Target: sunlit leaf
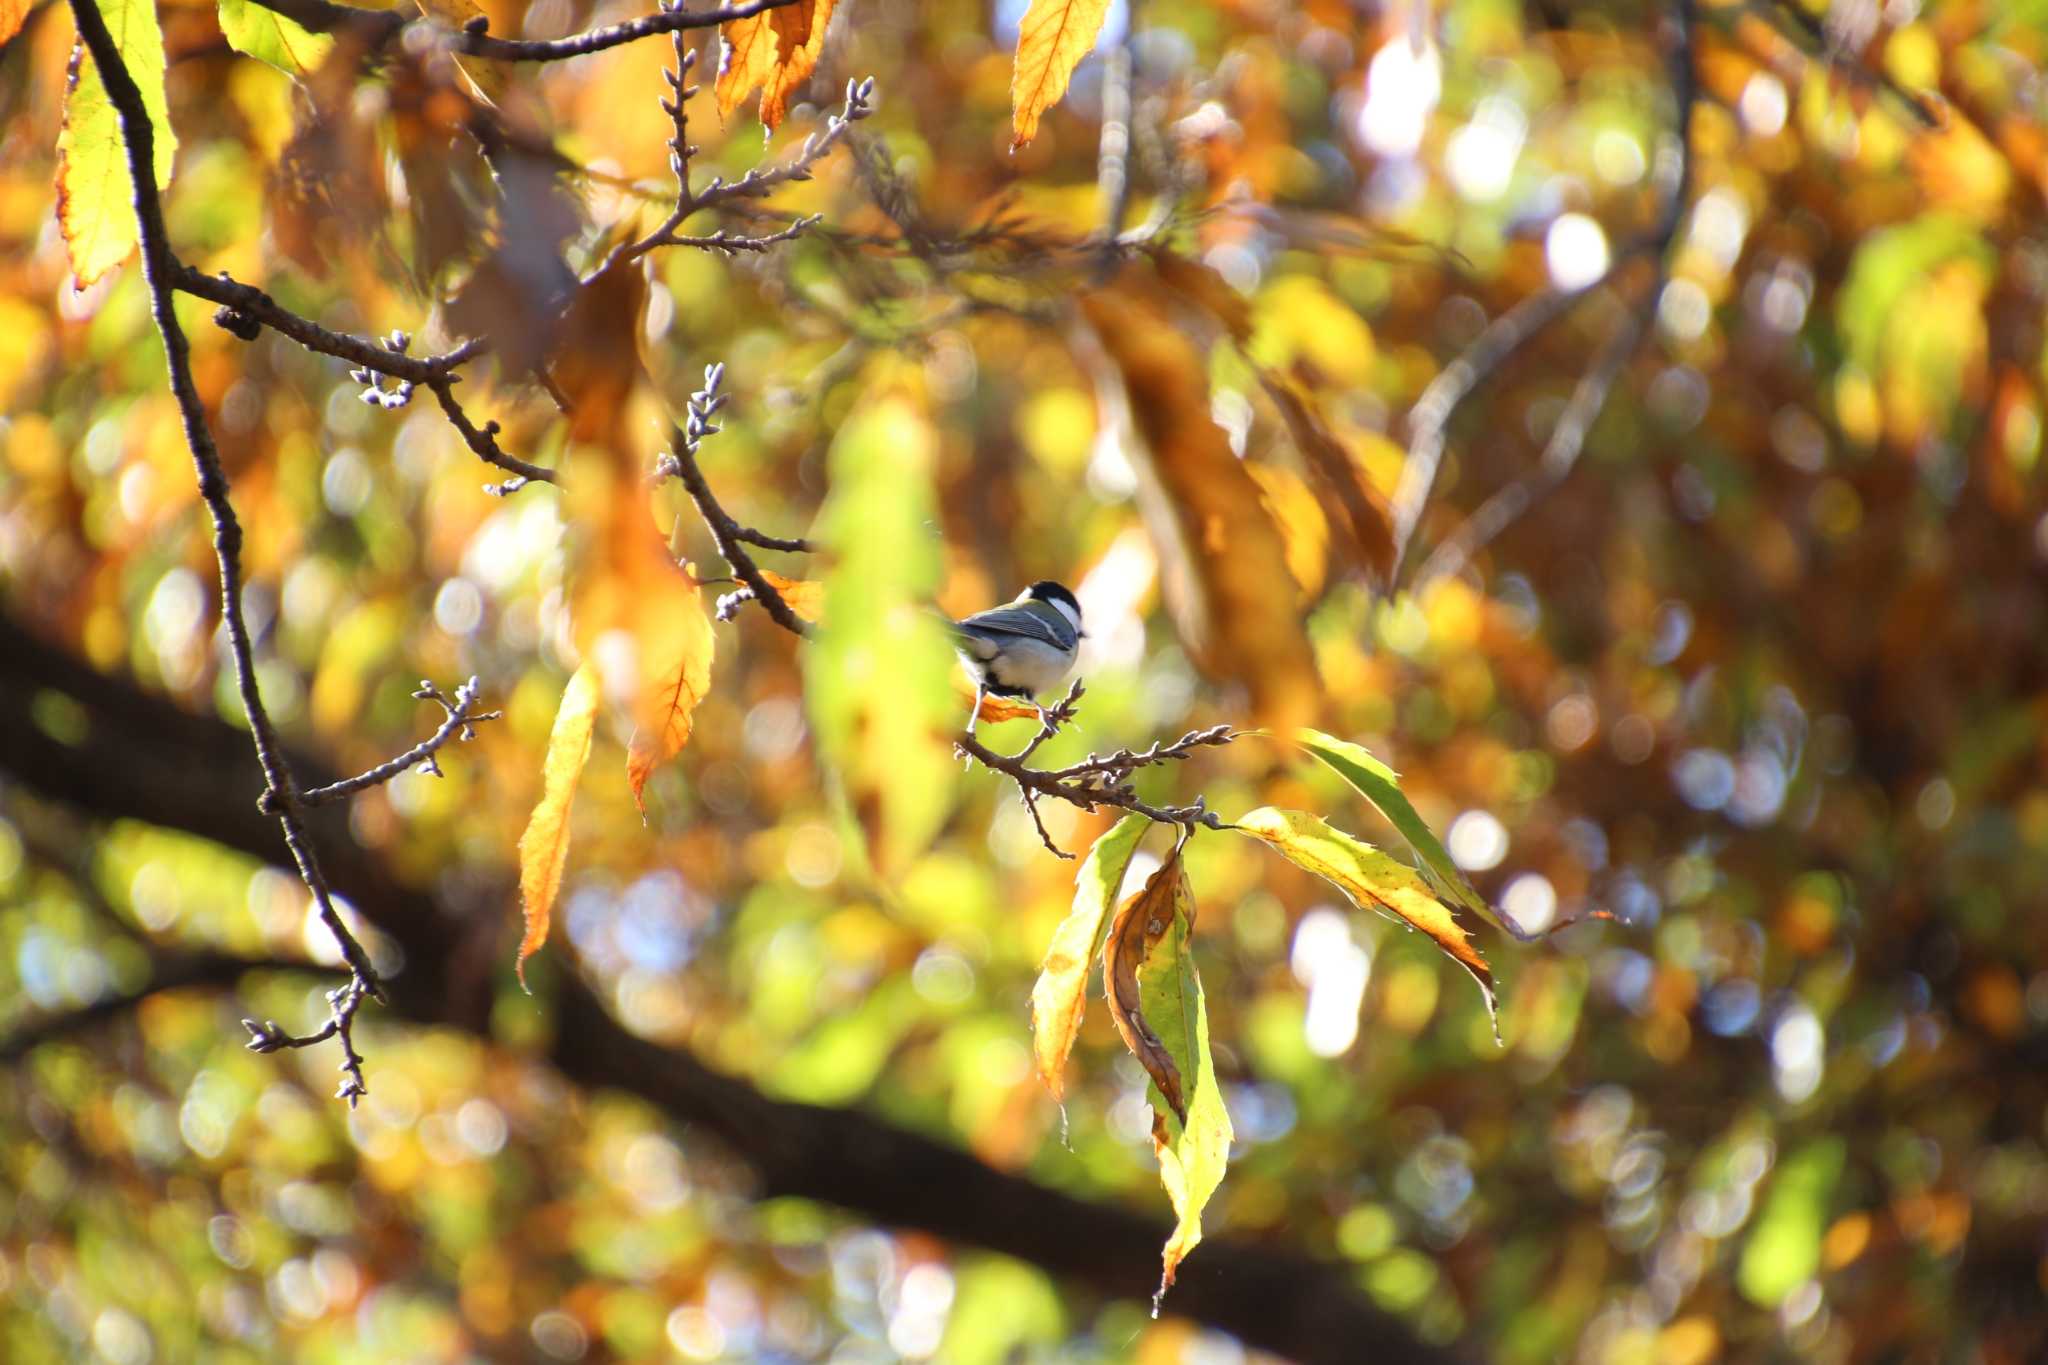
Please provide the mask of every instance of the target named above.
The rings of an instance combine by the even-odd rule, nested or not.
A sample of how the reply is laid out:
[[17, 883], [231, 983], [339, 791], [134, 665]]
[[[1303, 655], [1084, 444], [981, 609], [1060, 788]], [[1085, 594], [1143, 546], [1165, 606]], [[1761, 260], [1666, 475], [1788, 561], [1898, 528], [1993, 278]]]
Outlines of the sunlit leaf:
[[577, 786], [591, 747], [599, 690], [596, 673], [586, 664], [575, 671], [566, 687], [552, 729], [543, 768], [543, 792], [518, 843], [521, 891], [525, 926], [516, 965], [523, 986], [523, 962], [544, 945], [549, 933], [552, 908], [560, 889], [570, 840], [569, 817]]
[[1296, 743], [1339, 774], [1394, 826], [1421, 859], [1423, 872], [1439, 894], [1464, 908], [1501, 919], [1468, 881], [1401, 790], [1397, 773], [1362, 747], [1306, 727], [1296, 735]]
[[803, 655], [806, 697], [820, 744], [885, 876], [894, 876], [927, 844], [946, 817], [956, 784], [948, 735], [964, 724], [950, 682], [955, 663], [944, 624], [928, 605], [940, 577], [939, 546], [930, 528], [937, 511], [932, 481], [938, 441], [915, 372], [885, 364], [871, 371], [870, 401], [842, 425], [829, 455], [830, 496], [820, 514], [819, 535], [835, 558], [825, 584], [824, 626]]
[[[1019, 719], [1041, 719], [1040, 709], [1028, 701], [987, 694], [982, 697], [977, 715], [980, 721], [987, 723], [999, 723]], [[962, 691], [962, 701], [971, 704], [973, 700], [971, 692]]]
[[1454, 908], [1443, 903], [1414, 869], [1309, 813], [1262, 807], [1240, 818], [1234, 827], [1271, 845], [1294, 863], [1337, 886], [1360, 908], [1378, 908], [1422, 931], [1471, 974], [1480, 987], [1491, 1017], [1495, 1010], [1495, 991], [1491, 969]]
[[793, 579], [764, 568], [760, 570], [763, 578], [780, 594], [784, 601], [797, 616], [806, 622], [817, 623], [822, 617], [824, 601], [824, 585], [822, 581]]
[[1338, 515], [1331, 518], [1338, 533], [1336, 543], [1353, 564], [1381, 582], [1392, 571], [1393, 541], [1390, 515], [1384, 500], [1367, 480], [1360, 462], [1321, 418], [1308, 396], [1287, 378], [1262, 369], [1261, 382], [1281, 414], [1297, 449]]
[[1829, 1205], [1845, 1164], [1846, 1146], [1840, 1137], [1826, 1137], [1809, 1143], [1786, 1157], [1773, 1178], [1756, 1223], [1743, 1246], [1736, 1276], [1737, 1285], [1750, 1301], [1766, 1308], [1777, 1308], [1793, 1290], [1813, 1277], [1821, 1266], [1822, 1237], [1830, 1212]]
[[1146, 1018], [1138, 974], [1154, 947], [1179, 917], [1193, 913], [1178, 848], [1141, 888], [1118, 907], [1104, 942], [1103, 961], [1104, 986], [1113, 1025], [1129, 1050], [1139, 1062], [1176, 1118], [1186, 1121], [1186, 1107], [1181, 1074], [1176, 1062]]
[[1150, 823], [1146, 817], [1130, 813], [1098, 838], [1078, 871], [1071, 909], [1052, 935], [1031, 1000], [1034, 1060], [1038, 1075], [1056, 1101], [1064, 1097], [1064, 1066], [1083, 1020], [1088, 975], [1106, 919], [1120, 889], [1133, 854]]
[[772, 132], [785, 116], [789, 95], [808, 78], [817, 61], [835, 0], [800, 0], [726, 23], [721, 30], [723, 43], [714, 91], [721, 116], [730, 117], [755, 89], [761, 89], [760, 119]]
[[317, 71], [335, 44], [332, 34], [311, 32], [285, 15], [250, 0], [219, 0], [218, 9], [221, 32], [232, 47], [295, 76]]
[[1128, 267], [1113, 285], [1084, 294], [1080, 306], [1117, 373], [1110, 395], [1121, 393], [1134, 439], [1125, 446], [1139, 467], [1138, 504], [1159, 555], [1163, 594], [1182, 640], [1204, 672], [1245, 682], [1257, 713], [1271, 722], [1292, 725], [1310, 718], [1319, 704], [1314, 662], [1299, 614], [1275, 601], [1275, 588], [1291, 579], [1284, 540], [1264, 506], [1259, 488], [1212, 416], [1207, 358], [1186, 335], [1168, 292], [1151, 276], [1149, 264]]
[[1024, 146], [1035, 137], [1042, 115], [1063, 97], [1075, 67], [1093, 49], [1110, 7], [1109, 0], [1032, 0], [1021, 21], [1012, 74], [1013, 131], [1012, 150]]
[[1223, 1178], [1234, 1133], [1215, 1073], [1210, 1046], [1204, 994], [1191, 952], [1195, 907], [1186, 872], [1177, 855], [1168, 864], [1173, 870], [1171, 893], [1153, 907], [1166, 921], [1157, 931], [1149, 914], [1143, 926], [1147, 956], [1136, 972], [1143, 1016], [1170, 1062], [1179, 1085], [1178, 1094], [1168, 1091], [1156, 1074], [1149, 1095], [1154, 1111], [1152, 1130], [1161, 1181], [1176, 1215], [1176, 1226], [1162, 1249], [1162, 1278], [1153, 1309], [1174, 1281], [1180, 1264], [1201, 1240], [1201, 1213]]
[[[91, 57], [80, 44], [74, 52], [58, 144], [57, 203], [59, 220], [75, 280], [82, 289], [127, 259], [140, 239], [120, 120]], [[100, 11], [153, 126], [153, 165], [158, 188], [169, 183], [177, 141], [170, 123], [165, 95], [165, 53], [154, 0], [105, 0]]]
[[29, 10], [29, 0], [0, 0], [0, 43], [4, 43], [15, 35], [21, 27]]
[[[644, 816], [643, 789], [655, 769], [678, 754], [691, 736], [696, 708], [709, 691], [716, 635], [698, 594], [692, 593], [688, 603], [674, 613], [665, 634], [680, 635], [671, 647], [674, 661], [660, 676], [651, 693], [635, 699], [636, 726], [627, 757], [628, 785]], [[643, 650], [651, 643], [660, 649], [666, 642], [643, 642]], [[670, 658], [669, 649], [660, 656]]]

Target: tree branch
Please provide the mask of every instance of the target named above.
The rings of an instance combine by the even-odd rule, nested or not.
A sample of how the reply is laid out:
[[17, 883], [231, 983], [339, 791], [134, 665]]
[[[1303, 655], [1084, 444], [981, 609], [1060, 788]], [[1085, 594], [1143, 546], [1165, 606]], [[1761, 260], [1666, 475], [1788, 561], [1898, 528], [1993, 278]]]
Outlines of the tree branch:
[[371, 12], [322, 0], [254, 0], [262, 7], [283, 15], [314, 32], [346, 31], [360, 36], [372, 49], [383, 47], [416, 21], [454, 53], [509, 62], [551, 62], [592, 54], [646, 38], [689, 29], [713, 27], [791, 4], [797, 0], [750, 0], [730, 6], [699, 11], [668, 10], [556, 40], [509, 40], [490, 37], [481, 16], [459, 31], [408, 19], [398, 10]]
[[[209, 512], [221, 585], [221, 611], [239, 694], [263, 774], [265, 790], [295, 864], [316, 905], [320, 919], [335, 940], [358, 992], [383, 1001], [382, 984], [365, 950], [342, 921], [298, 814], [296, 784], [259, 691], [251, 637], [243, 612], [242, 531], [229, 497], [229, 486], [191, 371], [189, 345], [175, 312], [177, 264], [172, 255], [154, 175], [154, 130], [140, 94], [94, 0], [70, 0], [81, 39], [92, 56], [120, 120], [139, 230], [144, 275], [166, 356], [170, 384], [197, 473], [199, 493]], [[352, 1078], [360, 1083], [359, 1066]]]
[[[964, 1152], [861, 1112], [773, 1100], [740, 1079], [713, 1071], [686, 1050], [663, 1047], [626, 1032], [580, 980], [559, 976], [549, 1057], [564, 1078], [585, 1089], [609, 1087], [640, 1097], [676, 1121], [700, 1125], [727, 1142], [758, 1173], [761, 1198], [792, 1195], [821, 1200], [886, 1226], [910, 1228], [1020, 1257], [1093, 1292], [1143, 1301], [1154, 1289], [1164, 1225], [1110, 1204], [1091, 1203], [989, 1167]], [[255, 777], [245, 736], [222, 721], [186, 712], [121, 680], [99, 674], [0, 616], [0, 767], [45, 796], [74, 804], [101, 818], [129, 817], [195, 834], [274, 862], [280, 853], [276, 826], [237, 794]], [[1419, 1342], [1406, 1325], [1361, 1297], [1350, 1270], [1272, 1247], [1217, 1236], [1182, 1267], [1175, 1309], [1261, 1349], [1306, 1362], [1450, 1365], [1454, 1355]], [[416, 1023], [447, 1025], [489, 1039], [493, 999], [488, 980], [502, 939], [394, 877], [383, 862], [354, 842], [338, 807], [308, 812], [309, 827], [338, 888], [403, 951], [406, 966], [388, 982], [393, 1010]], [[88, 721], [77, 745], [60, 744], [35, 725], [35, 697], [49, 688], [78, 701]], [[119, 1006], [93, 1006], [101, 1018]]]
[[424, 764], [427, 771], [436, 776], [442, 775], [434, 754], [457, 736], [466, 741], [474, 738], [474, 724], [502, 718], [502, 711], [480, 713], [474, 710], [479, 694], [479, 680], [473, 676], [450, 699], [426, 679], [412, 695], [418, 699], [434, 701], [443, 707], [447, 718], [434, 734], [406, 752], [355, 777], [300, 793], [299, 801], [302, 806], [317, 806], [336, 801], [387, 781], [413, 766]]
[[1132, 779], [1139, 770], [1159, 764], [1187, 759], [1197, 747], [1226, 745], [1241, 736], [1227, 724], [1191, 731], [1170, 743], [1156, 743], [1142, 753], [1125, 748], [1103, 757], [1092, 753], [1080, 763], [1054, 770], [1030, 768], [1026, 760], [1076, 714], [1085, 685], [1077, 680], [1064, 700], [1043, 715], [1040, 731], [1020, 754], [1008, 756], [995, 752], [965, 733], [955, 738], [955, 752], [1015, 781], [1048, 850], [1063, 858], [1073, 858], [1053, 842], [1040, 817], [1036, 802], [1041, 796], [1060, 800], [1090, 812], [1104, 805], [1142, 814], [1155, 821], [1190, 829], [1200, 826], [1218, 830], [1227, 827], [1219, 817], [1207, 810], [1204, 797], [1182, 806], [1154, 806], [1139, 799]]
[[1568, 477], [1617, 377], [1633, 353], [1654, 312], [1667, 279], [1669, 249], [1690, 203], [1693, 172], [1691, 122], [1699, 91], [1694, 63], [1695, 0], [1675, 0], [1668, 66], [1676, 110], [1678, 165], [1658, 221], [1650, 230], [1618, 251], [1601, 276], [1576, 290], [1545, 289], [1523, 300], [1494, 322], [1427, 387], [1410, 414], [1411, 445], [1392, 504], [1395, 580], [1445, 451], [1445, 427], [1460, 404], [1504, 362], [1587, 295], [1609, 284], [1630, 261], [1646, 255], [1656, 263], [1652, 278], [1636, 312], [1611, 334], [1585, 373], [1547, 442], [1537, 471], [1499, 491], [1442, 543], [1417, 576], [1417, 584], [1460, 570], [1470, 555]]
[[[657, 466], [657, 477], [675, 477], [683, 484], [719, 551], [752, 599], [758, 602], [776, 623], [799, 637], [808, 637], [810, 628], [765, 577], [745, 547], [749, 543], [772, 549], [808, 553], [813, 547], [806, 540], [773, 538], [738, 524], [716, 500], [696, 459], [702, 439], [721, 430], [710, 421], [727, 400], [719, 390], [723, 375], [722, 363], [706, 368], [704, 387], [691, 397], [685, 427], [673, 432], [673, 449]], [[734, 594], [720, 604], [720, 619], [727, 619], [728, 603], [739, 596]]]

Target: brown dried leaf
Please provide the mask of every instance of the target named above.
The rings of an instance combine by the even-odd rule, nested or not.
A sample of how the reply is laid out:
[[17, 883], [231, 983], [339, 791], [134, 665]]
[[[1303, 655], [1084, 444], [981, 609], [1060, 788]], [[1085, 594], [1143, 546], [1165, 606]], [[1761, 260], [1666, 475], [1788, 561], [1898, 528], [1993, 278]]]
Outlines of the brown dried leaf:
[[1115, 1029], [1184, 1125], [1187, 1115], [1180, 1071], [1165, 1046], [1147, 1022], [1142, 1009], [1139, 970], [1151, 950], [1172, 927], [1178, 914], [1192, 919], [1193, 904], [1177, 847], [1141, 890], [1126, 899], [1118, 909], [1104, 945], [1104, 984]]

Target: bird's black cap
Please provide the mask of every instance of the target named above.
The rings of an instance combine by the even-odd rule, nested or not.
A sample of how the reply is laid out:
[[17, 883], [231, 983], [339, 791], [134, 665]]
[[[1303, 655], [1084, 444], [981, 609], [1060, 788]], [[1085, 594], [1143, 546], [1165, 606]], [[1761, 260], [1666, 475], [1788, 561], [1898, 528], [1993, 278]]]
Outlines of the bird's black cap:
[[1048, 580], [1041, 580], [1028, 585], [1024, 595], [1041, 601], [1065, 603], [1078, 616], [1080, 612], [1080, 605], [1072, 592], [1059, 582]]

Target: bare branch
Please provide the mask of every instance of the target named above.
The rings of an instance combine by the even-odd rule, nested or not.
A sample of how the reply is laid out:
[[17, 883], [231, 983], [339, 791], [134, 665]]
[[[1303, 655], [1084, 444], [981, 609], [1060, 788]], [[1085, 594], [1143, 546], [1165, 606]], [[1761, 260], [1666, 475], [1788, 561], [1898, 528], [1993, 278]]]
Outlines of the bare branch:
[[473, 676], [458, 689], [452, 700], [428, 680], [422, 680], [419, 689], [412, 694], [415, 698], [434, 701], [446, 711], [446, 719], [433, 735], [402, 754], [359, 775], [299, 794], [298, 801], [301, 806], [316, 806], [330, 803], [390, 780], [411, 767], [423, 765], [426, 771], [438, 777], [442, 774], [434, 755], [455, 738], [467, 741], [475, 738], [474, 724], [502, 718], [502, 711], [480, 712], [474, 711], [479, 695], [479, 680]]
[[453, 394], [453, 385], [460, 381], [460, 375], [444, 374], [428, 383], [444, 413], [469, 447], [480, 459], [513, 475], [505, 483], [485, 486], [485, 490], [497, 496], [507, 496], [531, 482], [557, 482], [557, 477], [554, 471], [511, 456], [499, 446], [496, 437], [501, 428], [495, 419], [478, 428]]
[[673, 432], [673, 451], [662, 459], [657, 468], [657, 478], [674, 477], [683, 483], [721, 555], [745, 586], [746, 597], [732, 593], [718, 603], [719, 620], [729, 619], [731, 611], [748, 598], [757, 601], [777, 624], [802, 638], [810, 635], [810, 627], [796, 614], [773, 585], [767, 581], [745, 547], [747, 543], [790, 552], [808, 552], [813, 548], [808, 541], [769, 537], [738, 524], [718, 502], [698, 466], [698, 449], [703, 439], [720, 431], [710, 420], [727, 400], [720, 391], [724, 365], [716, 364], [706, 368], [704, 387], [691, 397], [685, 426]]
[[[221, 304], [213, 321], [244, 340], [254, 340], [260, 327], [267, 327], [311, 350], [353, 362], [352, 378], [365, 385], [365, 399], [387, 408], [405, 405], [415, 384], [429, 387], [467, 445], [480, 459], [515, 476], [504, 484], [487, 486], [492, 493], [507, 494], [530, 482], [555, 482], [555, 472], [511, 456], [498, 445], [496, 422], [477, 428], [451, 394], [454, 383], [460, 382], [457, 367], [488, 352], [490, 343], [476, 337], [437, 357], [414, 357], [406, 353], [409, 337], [396, 332], [382, 343], [326, 329], [277, 303], [267, 292], [222, 273], [211, 277], [175, 260], [166, 249], [170, 281], [177, 290]], [[375, 381], [379, 374], [399, 381], [399, 388], [384, 391]]]
[[332, 1038], [340, 1039], [343, 1056], [339, 1068], [344, 1074], [335, 1096], [354, 1107], [368, 1089], [362, 1071], [364, 1059], [355, 1048], [352, 1033], [356, 1015], [367, 993], [366, 985], [360, 977], [352, 976], [347, 983], [327, 993], [330, 1014], [326, 1024], [312, 1035], [293, 1036], [273, 1020], [257, 1021], [245, 1017], [241, 1022], [251, 1035], [247, 1050], [259, 1053], [313, 1046]]
[[1582, 299], [1610, 283], [1629, 262], [1646, 255], [1657, 264], [1637, 312], [1608, 338], [1576, 389], [1547, 444], [1537, 471], [1491, 497], [1471, 519], [1448, 536], [1418, 576], [1418, 583], [1457, 570], [1480, 547], [1568, 476], [1619, 372], [1633, 354], [1667, 280], [1668, 253], [1691, 199], [1693, 168], [1690, 125], [1699, 94], [1694, 62], [1695, 0], [1676, 0], [1668, 65], [1676, 108], [1677, 164], [1658, 222], [1646, 233], [1617, 251], [1605, 272], [1577, 290], [1547, 288], [1523, 300], [1488, 327], [1426, 389], [1411, 411], [1409, 452], [1392, 503], [1395, 576], [1442, 461], [1447, 423], [1459, 405], [1502, 364]]
[[1010, 757], [991, 750], [967, 733], [955, 738], [955, 752], [1014, 780], [1047, 848], [1064, 859], [1074, 856], [1057, 847], [1046, 830], [1036, 803], [1042, 796], [1064, 801], [1088, 812], [1105, 805], [1142, 814], [1155, 821], [1184, 827], [1226, 828], [1222, 819], [1207, 810], [1203, 796], [1184, 806], [1155, 806], [1138, 798], [1133, 780], [1138, 771], [1159, 764], [1184, 760], [1198, 748], [1228, 744], [1242, 735], [1227, 724], [1189, 732], [1170, 743], [1156, 743], [1145, 751], [1121, 749], [1104, 757], [1092, 753], [1080, 763], [1054, 770], [1029, 768], [1027, 759], [1077, 713], [1084, 686], [1078, 679], [1065, 699], [1043, 715], [1040, 729], [1025, 749]]
[[[95, 0], [69, 0], [82, 41], [92, 56], [120, 120], [138, 224], [144, 273], [154, 319], [163, 342], [170, 383], [196, 470], [199, 492], [209, 514], [221, 583], [221, 611], [239, 694], [266, 782], [265, 799], [273, 802], [283, 835], [324, 926], [331, 933], [352, 975], [347, 989], [358, 1005], [362, 996], [385, 999], [382, 983], [362, 945], [342, 921], [297, 811], [295, 782], [275, 728], [260, 695], [250, 632], [243, 611], [242, 530], [230, 500], [228, 481], [193, 378], [189, 344], [174, 310], [179, 267], [172, 253], [153, 170], [155, 129]], [[351, 1078], [361, 1093], [360, 1061], [351, 1050]]]
[[829, 118], [824, 131], [810, 134], [787, 160], [766, 169], [755, 168], [733, 182], [715, 176], [701, 191], [690, 189], [689, 161], [695, 149], [686, 142], [686, 104], [698, 88], [682, 83], [696, 56], [682, 53], [678, 40], [678, 66], [669, 78], [673, 98], [661, 102], [675, 124], [670, 163], [678, 182], [677, 202], [667, 218], [644, 236], [611, 252], [592, 274], [592, 278], [620, 261], [629, 262], [661, 247], [680, 246], [719, 251], [723, 253], [759, 252], [797, 237], [820, 221], [819, 215], [797, 216], [780, 231], [755, 237], [720, 229], [708, 235], [680, 236], [681, 225], [700, 211], [731, 203], [760, 199], [782, 185], [809, 180], [817, 163], [847, 136], [850, 127], [873, 113], [874, 79], [848, 81], [841, 110]]
[[390, 42], [415, 22], [442, 42], [453, 53], [508, 62], [551, 62], [592, 54], [643, 39], [690, 29], [714, 27], [797, 2], [793, 0], [752, 0], [725, 7], [686, 13], [679, 7], [552, 41], [497, 39], [487, 35], [488, 22], [480, 15], [458, 32], [423, 21], [408, 21], [401, 11], [371, 12], [322, 0], [254, 0], [258, 4], [318, 32], [348, 31], [358, 35], [374, 50]]

